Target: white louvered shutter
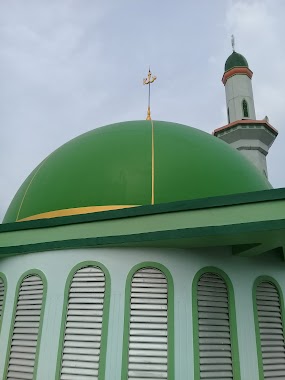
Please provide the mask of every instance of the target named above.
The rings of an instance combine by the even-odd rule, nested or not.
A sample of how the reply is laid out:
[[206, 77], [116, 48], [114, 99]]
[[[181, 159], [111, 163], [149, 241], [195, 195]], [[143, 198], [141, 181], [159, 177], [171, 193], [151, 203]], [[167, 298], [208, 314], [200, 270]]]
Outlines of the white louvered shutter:
[[153, 268], [145, 268], [136, 272], [132, 278], [131, 289], [129, 344], [128, 380], [155, 379], [168, 379], [168, 367], [167, 363], [168, 351], [168, 291], [167, 280], [165, 276], [160, 270]]
[[4, 282], [0, 276], [0, 325], [1, 327], [1, 323], [3, 315], [4, 300], [5, 292], [5, 286]]
[[100, 362], [100, 355], [102, 328], [104, 298], [105, 296], [105, 276], [101, 268], [89, 266], [81, 269], [76, 272], [72, 280], [69, 294], [67, 315], [62, 359], [61, 380], [97, 380]]
[[35, 361], [39, 330], [43, 298], [43, 283], [41, 278], [37, 275], [30, 275], [23, 279], [20, 288], [17, 302], [13, 333], [8, 368], [7, 380], [12, 380], [21, 379], [32, 380], [34, 375]]
[[285, 349], [282, 318], [279, 295], [276, 286], [269, 282], [263, 282], [258, 285], [256, 292], [256, 299], [258, 318], [261, 345], [264, 379], [269, 380], [285, 379]]
[[219, 275], [212, 273], [205, 273], [199, 279], [197, 292], [198, 308], [199, 336], [200, 375], [201, 380], [204, 379], [210, 380], [214, 379], [233, 380], [232, 356], [231, 339], [230, 330], [228, 292], [227, 287], [224, 281]]

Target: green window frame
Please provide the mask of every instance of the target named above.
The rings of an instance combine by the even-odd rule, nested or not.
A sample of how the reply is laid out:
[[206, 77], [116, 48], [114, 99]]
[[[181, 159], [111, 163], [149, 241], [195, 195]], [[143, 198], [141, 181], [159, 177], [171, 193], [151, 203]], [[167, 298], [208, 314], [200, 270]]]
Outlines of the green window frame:
[[248, 103], [245, 98], [244, 100], [243, 98], [242, 102], [242, 106], [243, 114], [244, 117], [249, 117], [249, 114]]
[[265, 377], [263, 366], [263, 358], [261, 346], [261, 337], [260, 330], [258, 313], [257, 296], [257, 291], [259, 286], [263, 283], [270, 283], [276, 289], [279, 299], [279, 304], [281, 317], [281, 321], [283, 333], [283, 347], [285, 350], [285, 338], [284, 329], [285, 325], [284, 304], [284, 300], [282, 291], [280, 286], [276, 280], [269, 276], [259, 276], [255, 281], [253, 285], [253, 289], [252, 293], [253, 299], [253, 308], [255, 327], [256, 338], [257, 354], [258, 361], [259, 377], [260, 380], [264, 380], [271, 377]]
[[236, 319], [235, 302], [234, 291], [232, 283], [230, 279], [225, 272], [215, 267], [205, 267], [197, 272], [193, 280], [192, 287], [192, 304], [193, 326], [193, 337], [194, 359], [194, 380], [200, 380], [200, 367], [199, 332], [199, 323], [198, 300], [198, 284], [201, 277], [207, 273], [216, 275], [220, 277], [224, 282], [226, 284], [228, 297], [228, 307], [230, 330], [231, 349], [232, 357], [232, 364], [233, 380], [240, 380], [240, 373], [239, 358], [238, 343], [237, 326]]
[[[1, 334], [1, 330], [4, 313], [5, 308], [5, 304], [7, 291], [7, 280], [5, 275], [3, 274], [5, 273], [0, 272], [0, 281], [2, 282], [3, 286], [3, 291], [2, 296], [0, 293], [0, 332]], [[2, 297], [2, 301], [1, 299]]]
[[[70, 291], [75, 274], [79, 271], [85, 268], [91, 267], [100, 269], [104, 275], [105, 279], [105, 289], [102, 313], [101, 341], [100, 345], [98, 380], [105, 380], [106, 357], [107, 345], [108, 332], [109, 314], [110, 300], [111, 284], [111, 280], [109, 272], [106, 267], [102, 264], [96, 261], [85, 261], [80, 263], [73, 267], [68, 276], [66, 282], [64, 294], [64, 299], [62, 317], [61, 327], [59, 339], [56, 374], [55, 379], [59, 380], [61, 376], [62, 363], [64, 350], [64, 340], [66, 328], [68, 307], [70, 295]], [[94, 323], [95, 321], [96, 316], [94, 318]]]
[[165, 277], [167, 281], [167, 290], [168, 294], [167, 305], [167, 334], [168, 338], [167, 345], [168, 350], [167, 355], [167, 362], [168, 366], [167, 371], [169, 380], [174, 380], [174, 310], [174, 290], [173, 279], [171, 274], [169, 270], [163, 265], [159, 263], [155, 262], [144, 262], [136, 265], [132, 268], [128, 274], [126, 282], [125, 295], [125, 303], [124, 326], [123, 348], [122, 359], [122, 380], [128, 380], [129, 348], [129, 342], [131, 299], [131, 291], [132, 281], [135, 274], [139, 271], [143, 269], [156, 269], [160, 271]]
[[37, 269], [31, 269], [22, 274], [22, 275], [18, 281], [16, 288], [12, 318], [9, 336], [8, 347], [6, 357], [3, 380], [8, 378], [10, 358], [12, 347], [12, 341], [15, 327], [18, 302], [20, 294], [21, 287], [25, 280], [30, 277], [34, 276], [38, 277], [41, 281], [43, 286], [41, 307], [37, 337], [37, 341], [35, 349], [35, 354], [33, 371], [33, 375], [32, 379], [35, 380], [37, 376], [38, 360], [39, 359], [40, 347], [42, 330], [44, 319], [44, 313], [46, 301], [47, 289], [47, 281], [45, 276], [43, 272]]

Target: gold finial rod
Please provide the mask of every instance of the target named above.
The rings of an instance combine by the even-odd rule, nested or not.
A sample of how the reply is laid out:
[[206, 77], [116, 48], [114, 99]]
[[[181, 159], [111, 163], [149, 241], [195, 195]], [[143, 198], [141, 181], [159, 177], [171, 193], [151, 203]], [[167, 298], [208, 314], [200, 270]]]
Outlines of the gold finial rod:
[[149, 69], [148, 73], [147, 78], [144, 78], [143, 80], [143, 84], [149, 86], [148, 101], [148, 107], [146, 120], [151, 120], [150, 102], [150, 86], [157, 78], [156, 76], [152, 76], [152, 74], [149, 67]]

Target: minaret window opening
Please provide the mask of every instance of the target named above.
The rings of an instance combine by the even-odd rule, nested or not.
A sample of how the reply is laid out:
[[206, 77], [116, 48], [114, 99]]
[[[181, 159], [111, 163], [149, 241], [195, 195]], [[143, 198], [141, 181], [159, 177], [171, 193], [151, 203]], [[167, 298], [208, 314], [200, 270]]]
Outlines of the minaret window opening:
[[229, 108], [228, 106], [227, 111], [228, 123], [230, 123], [230, 117]]
[[248, 104], [246, 100], [244, 98], [242, 102], [243, 116], [245, 117], [249, 117]]

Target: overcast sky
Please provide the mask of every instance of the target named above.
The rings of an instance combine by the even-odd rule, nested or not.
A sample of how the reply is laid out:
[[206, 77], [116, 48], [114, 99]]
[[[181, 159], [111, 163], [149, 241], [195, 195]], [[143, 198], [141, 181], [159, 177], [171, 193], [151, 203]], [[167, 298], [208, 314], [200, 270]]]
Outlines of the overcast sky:
[[236, 37], [236, 51], [245, 55], [253, 72], [253, 87], [257, 117], [262, 120], [266, 114], [272, 124], [280, 132], [268, 156], [269, 179], [274, 187], [285, 187], [285, 138], [284, 134], [285, 104], [285, 76], [284, 72], [285, 52], [284, 42], [285, 30], [285, 0], [202, 0], [198, 1], [142, 0], [0, 0], [0, 217], [1, 221], [9, 204], [20, 185], [37, 164], [58, 147], [72, 138], [89, 130], [118, 121], [144, 119], [146, 115], [147, 89], [142, 86], [142, 78], [146, 76], [149, 64], [157, 77], [152, 94], [152, 119], [180, 122], [211, 133], [215, 129], [226, 124], [226, 113], [224, 87], [221, 81], [225, 60], [231, 53], [230, 35], [234, 33]]

